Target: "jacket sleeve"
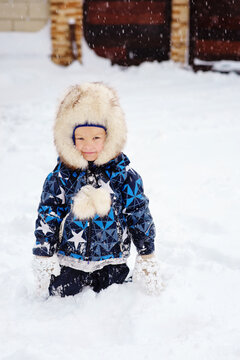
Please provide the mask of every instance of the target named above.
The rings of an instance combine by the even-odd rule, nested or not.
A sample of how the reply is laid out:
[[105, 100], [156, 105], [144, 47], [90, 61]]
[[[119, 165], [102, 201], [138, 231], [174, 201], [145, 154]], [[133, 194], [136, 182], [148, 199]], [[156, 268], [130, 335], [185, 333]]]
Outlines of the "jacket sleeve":
[[151, 214], [148, 205], [149, 201], [144, 192], [142, 180], [139, 174], [138, 174], [132, 169], [128, 169], [127, 173], [127, 177], [124, 183], [122, 191], [123, 201], [124, 206], [123, 213], [127, 220], [127, 226], [132, 238], [132, 240], [137, 250], [139, 255], [147, 255], [153, 253], [154, 251], [155, 228]]
[[57, 166], [52, 173], [49, 174], [44, 183], [40, 203], [38, 209], [38, 216], [36, 222], [35, 233], [36, 241], [36, 245], [33, 249], [33, 254], [40, 256], [52, 256], [56, 251], [59, 239], [59, 231], [61, 223], [63, 219], [69, 211], [66, 203], [64, 187], [65, 183], [60, 174], [59, 170], [59, 166]]

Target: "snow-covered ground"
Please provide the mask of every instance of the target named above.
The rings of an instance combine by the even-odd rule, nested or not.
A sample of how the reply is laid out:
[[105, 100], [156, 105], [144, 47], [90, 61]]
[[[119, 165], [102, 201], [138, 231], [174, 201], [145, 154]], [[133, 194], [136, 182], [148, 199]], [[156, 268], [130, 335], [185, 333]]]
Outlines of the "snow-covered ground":
[[[76, 62], [66, 68], [54, 65], [49, 58], [50, 53], [49, 26], [37, 33], [0, 33], [0, 163], [1, 175], [0, 260], [0, 339], [0, 358], [6, 360], [71, 360], [82, 359], [113, 360], [117, 359], [212, 360], [236, 360], [240, 358], [240, 238], [239, 234], [240, 192], [240, 169], [239, 165], [240, 141], [240, 77], [234, 74], [227, 75], [186, 71], [172, 62], [158, 63], [147, 63], [124, 70], [97, 56], [83, 44], [83, 66]], [[88, 289], [75, 297], [63, 298], [49, 298], [46, 302], [35, 299], [31, 266], [34, 224], [43, 181], [56, 163], [56, 154], [52, 139], [52, 129], [57, 100], [68, 86], [85, 81], [104, 81], [117, 90], [126, 115], [129, 130], [128, 141], [125, 151], [132, 161], [132, 166], [142, 175], [157, 230], [156, 248], [165, 288], [159, 297], [151, 297], [143, 293], [132, 284], [115, 285], [97, 295]], [[135, 251], [128, 264], [133, 267]]]

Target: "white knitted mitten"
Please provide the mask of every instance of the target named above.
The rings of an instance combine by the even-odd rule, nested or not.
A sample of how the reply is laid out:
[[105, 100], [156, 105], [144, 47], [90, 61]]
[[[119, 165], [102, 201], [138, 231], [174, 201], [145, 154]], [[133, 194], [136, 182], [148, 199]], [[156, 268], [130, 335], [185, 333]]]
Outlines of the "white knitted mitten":
[[133, 272], [133, 282], [138, 284], [144, 291], [151, 295], [158, 295], [161, 291], [163, 289], [163, 285], [161, 281], [160, 274], [160, 269], [159, 264], [154, 256], [149, 257], [149, 259], [146, 255], [145, 258], [139, 255], [138, 255], [135, 262], [135, 266]]
[[50, 283], [50, 279], [52, 274], [56, 276], [60, 275], [60, 269], [59, 262], [56, 255], [51, 256], [53, 257], [34, 256], [32, 263], [32, 266], [36, 284], [36, 295], [43, 298], [48, 298], [49, 294], [48, 288]]

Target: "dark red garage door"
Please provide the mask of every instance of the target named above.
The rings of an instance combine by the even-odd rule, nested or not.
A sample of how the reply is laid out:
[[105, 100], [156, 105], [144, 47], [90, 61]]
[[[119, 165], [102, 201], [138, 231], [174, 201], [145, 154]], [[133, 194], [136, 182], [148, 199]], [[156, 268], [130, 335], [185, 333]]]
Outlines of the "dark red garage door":
[[156, 60], [160, 61], [169, 59], [170, 47], [171, 0], [140, 0], [136, 1], [110, 0], [106, 1], [90, 0], [85, 0], [84, 5], [84, 36], [89, 46], [99, 55], [110, 59], [113, 64], [128, 65], [137, 65], [144, 61], [151, 61]]
[[196, 67], [197, 62], [196, 59], [207, 61], [224, 60], [240, 60], [240, 0], [190, 0], [190, 45], [189, 50], [190, 54], [189, 63]]

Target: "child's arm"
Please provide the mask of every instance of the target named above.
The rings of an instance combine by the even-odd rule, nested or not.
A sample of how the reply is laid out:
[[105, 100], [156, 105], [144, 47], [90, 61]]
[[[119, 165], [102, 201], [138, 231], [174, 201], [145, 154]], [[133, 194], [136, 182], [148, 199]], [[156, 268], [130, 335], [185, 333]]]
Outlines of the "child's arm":
[[159, 266], [154, 254], [155, 227], [148, 206], [148, 199], [144, 193], [142, 179], [133, 169], [128, 170], [128, 175], [123, 188], [123, 196], [125, 207], [123, 211], [126, 217], [129, 230], [132, 236], [132, 239], [137, 249], [138, 255], [137, 257], [133, 274], [133, 281], [139, 284], [147, 292], [151, 294], [158, 294], [162, 288], [162, 286], [159, 275]]
[[36, 222], [35, 233], [36, 241], [36, 245], [33, 249], [33, 254], [39, 256], [46, 256], [51, 257], [56, 252], [56, 248], [59, 240], [59, 232], [61, 223], [64, 218], [69, 211], [69, 209], [66, 203], [65, 194], [65, 188], [64, 184], [67, 180], [63, 179], [59, 171], [59, 164], [53, 172], [49, 174], [44, 183], [40, 203], [38, 209], [38, 216]]
[[124, 207], [123, 212], [126, 218], [127, 222], [128, 229], [131, 234], [133, 242], [136, 247], [137, 251], [139, 255], [148, 255], [153, 254], [154, 250], [155, 228], [154, 224], [148, 205], [149, 202], [147, 197], [145, 196], [143, 186], [142, 180], [139, 174], [132, 169], [128, 169], [127, 176], [122, 191], [123, 201]]
[[36, 221], [36, 228], [35, 232], [36, 240], [36, 245], [33, 249], [34, 258], [33, 259], [33, 270], [36, 282], [36, 289], [37, 295], [46, 298], [48, 295], [48, 288], [50, 280], [52, 274], [59, 275], [60, 269], [57, 257], [53, 254], [56, 252], [56, 248], [59, 241], [59, 231], [61, 223], [63, 219], [69, 210], [66, 203], [64, 186], [66, 182], [66, 178], [64, 180], [59, 172], [60, 165], [58, 165], [53, 172], [49, 174], [45, 181], [38, 210], [38, 217]]

